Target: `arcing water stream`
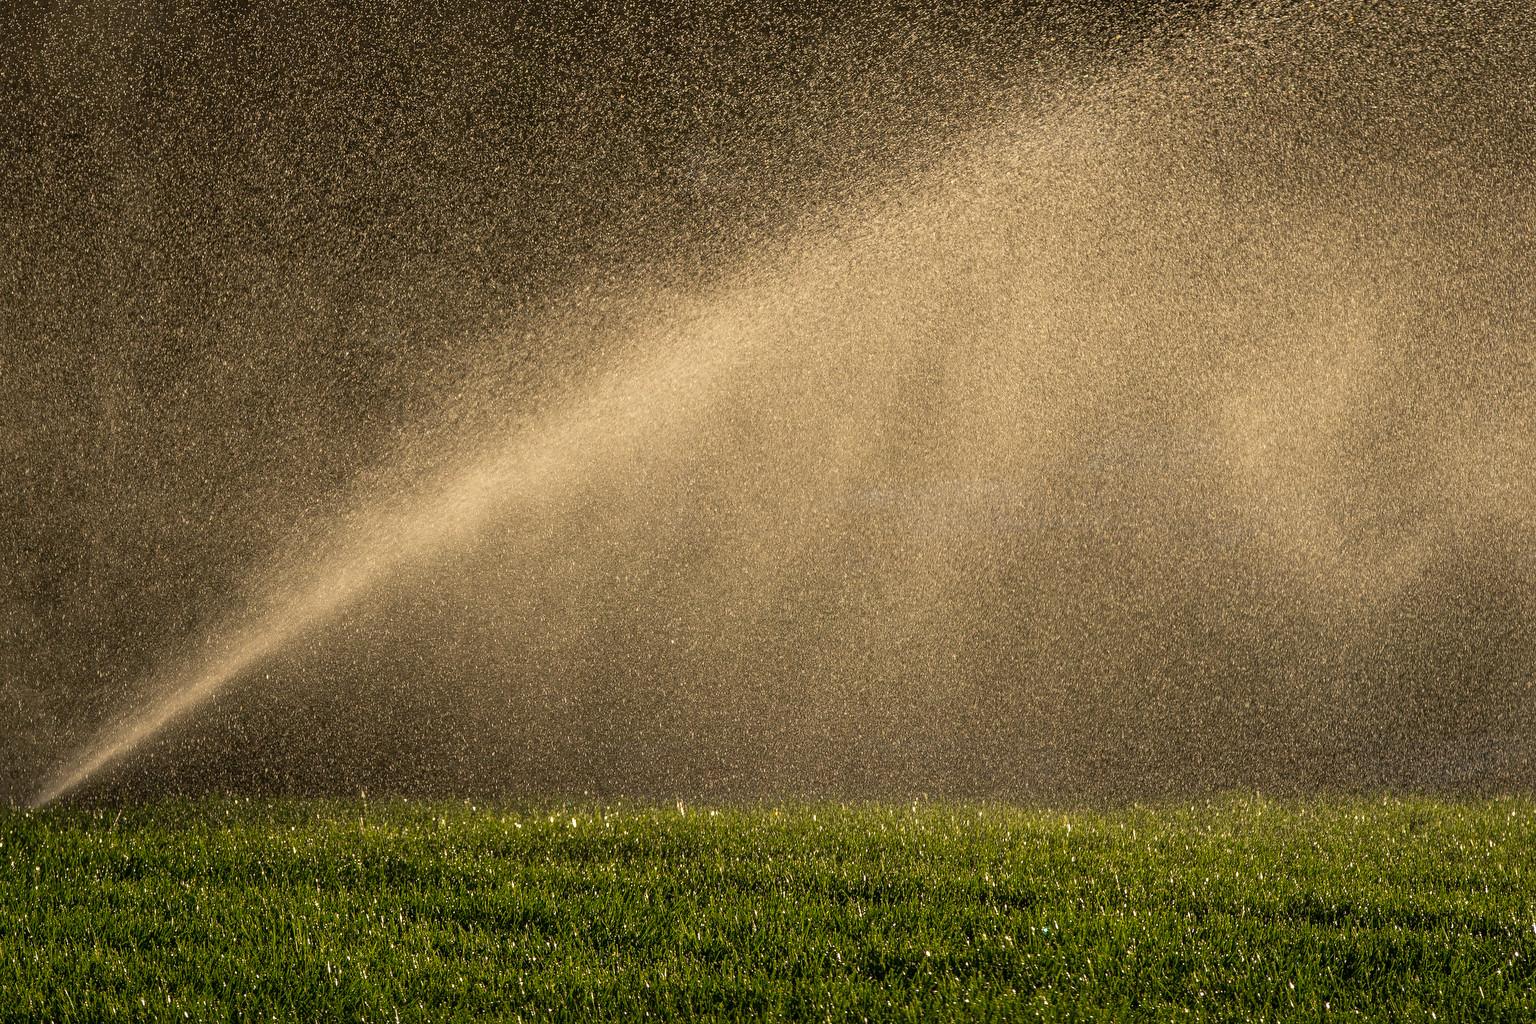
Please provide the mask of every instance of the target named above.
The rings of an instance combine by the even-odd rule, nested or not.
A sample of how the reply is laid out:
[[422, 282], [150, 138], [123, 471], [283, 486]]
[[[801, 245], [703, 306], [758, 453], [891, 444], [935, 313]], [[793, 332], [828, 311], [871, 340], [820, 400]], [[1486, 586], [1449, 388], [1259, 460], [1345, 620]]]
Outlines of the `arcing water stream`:
[[[1093, 733], [1150, 762], [1226, 747], [1195, 781], [1220, 785], [1225, 767], [1264, 745], [1276, 714], [1310, 728], [1347, 708], [1380, 710], [1382, 695], [1340, 681], [1340, 665], [1392, 640], [1406, 608], [1435, 607], [1469, 564], [1515, 601], [1532, 586], [1533, 369], [1529, 356], [1532, 184], [1513, 125], [1487, 122], [1503, 85], [1451, 96], [1436, 65], [1405, 63], [1339, 24], [1302, 26], [1256, 14], [1197, 38], [1164, 43], [1050, 111], [1019, 110], [952, 138], [938, 167], [835, 217], [689, 297], [641, 296], [604, 330], [615, 355], [606, 370], [507, 429], [458, 441], [473, 456], [370, 502], [334, 530], [323, 555], [293, 551], [255, 597], [152, 683], [143, 704], [88, 744], [36, 792], [37, 804], [69, 794], [292, 645], [397, 587], [450, 586], [432, 567], [469, 549], [495, 567], [461, 584], [504, 612], [509, 644], [571, 632], [677, 671], [741, 678], [741, 691], [700, 690], [699, 706], [737, 701], [758, 729], [771, 719], [786, 759], [840, 744], [874, 759], [925, 731], [952, 788], [1023, 790], [1050, 771], [1070, 783], [1101, 768], [1069, 763]], [[1517, 776], [1530, 752], [1510, 746], [1511, 728], [1479, 719], [1475, 729]], [[1513, 724], [1532, 711], [1510, 679], [1488, 680]], [[605, 589], [636, 578], [628, 611], [602, 611]], [[1413, 31], [1439, 46], [1462, 30], [1425, 18]], [[1459, 671], [1455, 654], [1430, 646], [1428, 672]], [[683, 624], [692, 663], [660, 645]], [[1416, 722], [1449, 714], [1419, 691]], [[534, 611], [525, 592], [560, 595]], [[625, 622], [617, 641], [592, 624]]]

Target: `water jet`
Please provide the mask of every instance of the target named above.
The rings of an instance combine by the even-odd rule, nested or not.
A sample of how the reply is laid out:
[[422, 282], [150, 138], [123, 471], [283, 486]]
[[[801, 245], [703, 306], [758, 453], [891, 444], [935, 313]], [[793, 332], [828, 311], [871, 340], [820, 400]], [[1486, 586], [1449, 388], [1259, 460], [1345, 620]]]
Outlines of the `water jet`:
[[[705, 286], [636, 292], [593, 331], [591, 370], [532, 412], [486, 414], [474, 431], [446, 432], [432, 473], [384, 472], [312, 547], [280, 554], [243, 599], [149, 682], [142, 703], [59, 768], [34, 797], [43, 803], [77, 791], [306, 636], [355, 620], [399, 622], [473, 719], [462, 778], [522, 776], [533, 789], [611, 771], [615, 788], [685, 789], [713, 773], [772, 791], [926, 790], [1023, 795], [1159, 786], [1404, 784], [1462, 777], [1457, 754], [1407, 753], [1421, 724], [1508, 755], [1472, 766], [1495, 784], [1526, 778], [1529, 638], [1510, 628], [1530, 587], [1531, 364], [1524, 354], [1529, 253], [1497, 242], [1530, 224], [1530, 172], [1513, 159], [1523, 144], [1484, 116], [1503, 94], [1493, 87], [1447, 102], [1434, 66], [1408, 64], [1325, 13], [1220, 18], [1192, 36], [1155, 41], [1047, 107], [1018, 103], [949, 127], [919, 175], [885, 180], [780, 237], [777, 254], [743, 250]], [[530, 706], [586, 753], [563, 768], [473, 763]], [[1338, 80], [1397, 111], [1393, 118], [1360, 119]], [[1502, 608], [1471, 643], [1455, 607]], [[471, 639], [449, 644], [451, 608], [474, 610]], [[434, 594], [450, 612], [408, 607], [407, 594]], [[1415, 694], [1414, 713], [1390, 711], [1401, 693]], [[1424, 28], [1431, 49], [1460, 36]]]

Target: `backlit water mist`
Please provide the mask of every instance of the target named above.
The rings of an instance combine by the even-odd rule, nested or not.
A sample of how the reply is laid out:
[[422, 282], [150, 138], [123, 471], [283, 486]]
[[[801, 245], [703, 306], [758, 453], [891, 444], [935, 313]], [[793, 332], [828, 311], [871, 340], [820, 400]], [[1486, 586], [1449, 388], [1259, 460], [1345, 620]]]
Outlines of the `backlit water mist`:
[[[401, 424], [393, 455], [304, 524], [159, 657], [104, 729], [54, 756], [34, 803], [114, 780], [131, 791], [251, 784], [295, 789], [537, 793], [1143, 795], [1225, 788], [1527, 788], [1532, 778], [1536, 358], [1533, 354], [1532, 30], [1524, 14], [1272, 9], [1172, 20], [1088, 75], [1068, 63], [995, 76], [996, 100], [906, 144], [923, 154], [807, 211], [770, 240], [721, 251], [708, 274], [572, 297], [487, 332], [452, 393]], [[582, 358], [536, 366], [512, 388], [501, 355], [517, 336]]]

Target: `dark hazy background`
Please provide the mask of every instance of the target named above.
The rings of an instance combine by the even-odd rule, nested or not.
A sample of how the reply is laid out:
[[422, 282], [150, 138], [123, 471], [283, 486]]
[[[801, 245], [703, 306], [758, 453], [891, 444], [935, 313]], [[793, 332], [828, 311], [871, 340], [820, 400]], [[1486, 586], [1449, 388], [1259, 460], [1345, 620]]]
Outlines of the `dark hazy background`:
[[[659, 281], [684, 290], [902, 174], [942, 159], [951, 140], [1006, 108], [1073, 95], [1151, 47], [1235, 17], [1220, 5], [906, 5], [674, 4], [435, 5], [432, 11], [346, 5], [18, 4], [0, 22], [0, 798], [17, 799], [123, 704], [169, 651], [215, 620], [274, 549], [342, 503], [349, 487], [473, 383], [514, 404], [598, 358], [581, 340], [521, 333], [522, 321]], [[1008, 724], [1034, 707], [1017, 690], [1043, 660], [1071, 668], [1071, 647], [1012, 648], [1038, 605], [1073, 603], [1061, 578], [1128, 578], [1127, 593], [1145, 593], [1144, 566], [1115, 537], [1074, 538], [1070, 558], [1020, 560], [1011, 571], [1045, 581], [963, 639], [985, 668], [967, 676], [965, 706], [935, 707], [934, 729], [849, 743], [844, 729], [788, 770], [758, 770], [773, 754], [753, 719], [646, 710], [644, 729], [610, 684], [585, 688], [587, 706], [542, 730], [524, 700], [466, 710], [441, 631], [411, 639], [412, 616], [271, 671], [290, 685], [246, 688], [109, 775], [117, 794], [219, 789], [698, 793], [935, 791], [1037, 796], [1184, 791], [1237, 785], [1492, 788], [1530, 785], [1531, 579], [1473, 545], [1451, 552], [1363, 636], [1238, 572], [1146, 619], [1117, 685], [1133, 694], [1022, 745]], [[1343, 8], [1288, 16], [1356, 55], [1330, 71], [1263, 68], [1251, 121], [1193, 154], [1199, 174], [1283, 210], [1275, 195], [1323, 196], [1353, 175], [1406, 176], [1405, 191], [1459, 190], [1417, 155], [1475, 167], [1490, 219], [1456, 226], [1508, 362], [1529, 304], [1509, 287], [1530, 264], [1529, 206], [1500, 205], [1499, 189], [1528, 189], [1532, 109], [1529, 23], [1511, 8], [1409, 14], [1386, 28]], [[594, 644], [584, 661], [548, 670], [665, 689], [676, 667], [660, 656]], [[1079, 472], [1066, 483], [1088, 501], [1103, 479]], [[1241, 37], [1218, 60], [1242, 64]]]

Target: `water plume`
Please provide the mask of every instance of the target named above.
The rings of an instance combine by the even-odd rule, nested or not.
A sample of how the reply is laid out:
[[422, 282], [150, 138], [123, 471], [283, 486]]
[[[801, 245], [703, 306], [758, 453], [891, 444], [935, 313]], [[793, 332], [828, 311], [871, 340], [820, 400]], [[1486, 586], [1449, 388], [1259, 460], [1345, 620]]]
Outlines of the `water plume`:
[[[1516, 635], [1531, 587], [1532, 370], [1527, 347], [1529, 253], [1510, 241], [1531, 218], [1529, 171], [1507, 157], [1522, 144], [1483, 117], [1498, 88], [1447, 98], [1434, 59], [1414, 66], [1343, 18], [1266, 8], [1151, 47], [1047, 110], [1021, 103], [933, 142], [943, 158], [783, 239], [779, 253], [746, 253], [711, 286], [627, 296], [595, 332], [608, 356], [533, 413], [432, 443], [475, 453], [371, 489], [328, 537], [289, 556], [249, 604], [153, 685], [143, 707], [92, 743], [36, 794], [42, 803], [70, 793], [307, 635], [354, 614], [434, 637], [461, 611], [479, 632], [424, 656], [481, 715], [474, 736], [525, 749], [472, 761], [467, 777], [559, 784], [611, 775], [613, 788], [703, 788], [725, 777], [761, 791], [923, 790], [1028, 796], [1119, 789], [1444, 782], [1519, 779], [1530, 769], [1529, 640]], [[519, 714], [595, 752], [566, 771], [535, 763]], [[1428, 15], [1405, 31], [1435, 54], [1459, 54], [1457, 30]], [[1453, 637], [1483, 629], [1488, 650], [1470, 658]], [[431, 593], [448, 611], [410, 607], [409, 596]], [[1359, 114], [1379, 100], [1397, 113], [1376, 121]], [[1496, 614], [1457, 618], [1472, 597]]]

